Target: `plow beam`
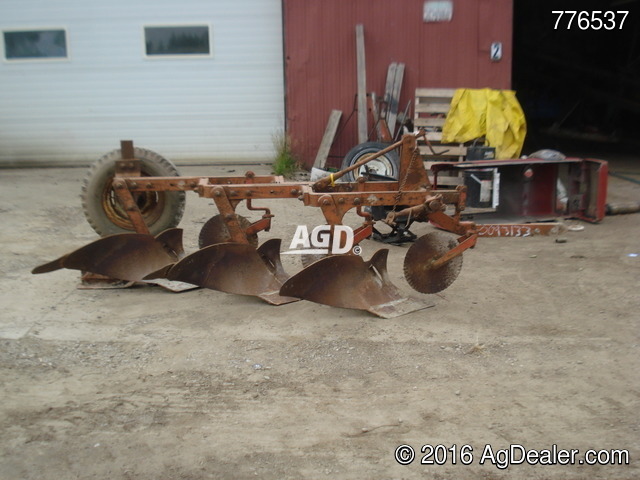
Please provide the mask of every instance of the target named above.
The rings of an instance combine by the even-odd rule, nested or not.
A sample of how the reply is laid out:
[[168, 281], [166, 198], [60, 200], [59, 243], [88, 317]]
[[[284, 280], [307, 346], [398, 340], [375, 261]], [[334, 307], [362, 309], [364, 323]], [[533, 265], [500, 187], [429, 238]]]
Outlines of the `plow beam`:
[[146, 275], [167, 265], [177, 262], [184, 254], [182, 243], [182, 229], [172, 228], [154, 236], [147, 234], [132, 233], [116, 234], [101, 238], [85, 246], [55, 260], [39, 266], [32, 270], [33, 274], [45, 273], [64, 268], [78, 270], [106, 276], [115, 279], [130, 281], [141, 281]]
[[364, 310], [383, 318], [392, 318], [435, 305], [429, 301], [403, 297], [390, 280], [387, 271], [388, 248], [377, 251], [367, 263], [360, 256], [348, 255], [338, 255], [326, 257], [310, 265], [286, 281], [280, 290], [281, 295], [294, 297], [318, 303], [337, 307]]
[[299, 298], [284, 297], [279, 294], [282, 282], [279, 278], [284, 278], [285, 274], [279, 259], [279, 241], [267, 243], [257, 250], [252, 245], [235, 243], [223, 243], [208, 246], [189, 255], [173, 265], [146, 276], [146, 280], [152, 280], [159, 276], [174, 281], [178, 281], [228, 293], [255, 296], [273, 305], [280, 305], [297, 301]]

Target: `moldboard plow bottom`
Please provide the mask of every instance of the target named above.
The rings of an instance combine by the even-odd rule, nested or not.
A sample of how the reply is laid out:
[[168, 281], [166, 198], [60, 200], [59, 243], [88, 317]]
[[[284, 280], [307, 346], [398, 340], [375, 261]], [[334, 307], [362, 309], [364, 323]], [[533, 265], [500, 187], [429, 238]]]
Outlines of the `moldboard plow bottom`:
[[[150, 275], [145, 279], [152, 280], [159, 275], [173, 281], [185, 282], [203, 287], [228, 293], [255, 296], [273, 305], [280, 305], [297, 301], [299, 298], [282, 296], [279, 294], [282, 283], [276, 274], [277, 266], [273, 270], [262, 255], [252, 246], [247, 244], [227, 243], [210, 245], [187, 256], [175, 264], [167, 266], [161, 271]], [[274, 262], [281, 266], [279, 257]]]
[[402, 297], [396, 286], [391, 283], [387, 271], [388, 249], [380, 249], [366, 263], [360, 256], [331, 256], [316, 261], [286, 281], [280, 290], [281, 294], [299, 298], [322, 304], [338, 307], [364, 310], [384, 318], [391, 318], [433, 306], [431, 301]]
[[169, 263], [177, 262], [184, 254], [182, 243], [182, 229], [174, 228], [165, 231], [156, 236], [134, 233], [117, 234], [106, 236], [57, 259], [37, 267], [31, 271], [35, 274], [45, 273], [64, 268], [78, 270], [126, 281], [134, 282], [143, 280], [146, 275], [165, 266]]
[[[91, 169], [83, 187], [83, 205], [88, 221], [103, 238], [34, 269], [32, 273], [46, 273], [63, 267], [131, 282], [179, 282], [229, 293], [254, 296], [272, 305], [282, 305], [303, 299], [331, 306], [363, 310], [384, 318], [390, 318], [433, 306], [429, 299], [406, 298], [390, 280], [387, 271], [388, 249], [377, 250], [368, 261], [353, 253], [362, 241], [373, 236], [375, 222], [380, 221], [407, 231], [412, 222], [430, 222], [451, 233], [428, 234], [410, 248], [403, 264], [408, 284], [421, 293], [435, 293], [449, 286], [460, 272], [463, 251], [474, 247], [478, 236], [475, 223], [461, 220], [461, 212], [465, 209], [466, 188], [461, 186], [449, 190], [433, 188], [419, 154], [417, 139], [425, 133], [404, 135], [402, 140], [364, 158], [349, 167], [314, 182], [287, 182], [280, 176], [258, 176], [249, 171], [242, 177], [180, 177], [169, 161], [147, 150], [133, 148], [132, 142], [122, 142], [121, 150], [104, 155]], [[273, 217], [269, 208], [255, 204], [267, 199], [288, 199], [321, 209], [327, 225], [316, 226], [325, 234], [326, 243], [304, 251], [324, 252], [324, 256], [289, 278], [280, 261], [281, 239], [268, 240], [258, 247], [259, 233], [270, 229]], [[182, 246], [182, 230], [176, 228], [184, 208], [184, 195], [188, 190], [214, 202], [218, 211], [204, 226], [199, 238], [200, 250], [185, 256]], [[398, 178], [368, 175], [367, 162], [395, 149], [399, 150]], [[343, 225], [343, 217], [350, 209], [363, 219], [362, 225], [355, 229]], [[235, 213], [237, 206], [244, 201], [249, 212], [260, 212], [262, 217], [252, 221]], [[341, 178], [354, 170], [360, 175], [355, 182], [340, 182]]]

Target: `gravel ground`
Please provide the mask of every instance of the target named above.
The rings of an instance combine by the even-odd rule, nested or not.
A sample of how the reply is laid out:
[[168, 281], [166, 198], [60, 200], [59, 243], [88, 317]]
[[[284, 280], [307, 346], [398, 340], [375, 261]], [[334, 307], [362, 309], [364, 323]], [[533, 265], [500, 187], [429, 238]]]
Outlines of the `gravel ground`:
[[[0, 477], [4, 479], [299, 479], [303, 478], [378, 479], [631, 479], [640, 478], [640, 375], [639, 303], [640, 253], [640, 214], [611, 216], [598, 225], [584, 224], [584, 231], [565, 233], [566, 243], [556, 243], [556, 237], [482, 239], [475, 249], [466, 253], [461, 274], [450, 288], [430, 298], [436, 306], [393, 319], [380, 319], [363, 312], [328, 307], [304, 301], [273, 308], [257, 299], [201, 289], [175, 295], [157, 287], [141, 286], [123, 290], [78, 290], [78, 272], [66, 271], [31, 276], [30, 269], [97, 238], [83, 217], [78, 196], [84, 169], [17, 169], [0, 171], [0, 305], [0, 382], [3, 400], [0, 406]], [[289, 242], [297, 224], [321, 223], [320, 213], [291, 201], [269, 202], [276, 216], [272, 230], [260, 238], [280, 237]], [[518, 461], [522, 449], [543, 451], [556, 445], [559, 450], [578, 449], [574, 465], [506, 464], [506, 449], [512, 448]], [[186, 250], [194, 251], [200, 226], [216, 211], [209, 202], [189, 193], [184, 221]], [[611, 176], [609, 201], [640, 200], [640, 186]], [[413, 294], [401, 275], [405, 247], [391, 247], [389, 262], [390, 278], [404, 294]], [[617, 450], [629, 451], [629, 464], [579, 465], [589, 449], [605, 451], [600, 458], [616, 461]], [[241, 174], [241, 167], [184, 167], [183, 175]], [[393, 457], [399, 444], [413, 447], [417, 455], [412, 465], [402, 466]], [[639, 171], [637, 164], [612, 159], [613, 168]], [[362, 253], [367, 259], [381, 245], [365, 240]], [[285, 259], [289, 274], [301, 269], [297, 259]], [[432, 229], [422, 224], [414, 230], [422, 235]]]

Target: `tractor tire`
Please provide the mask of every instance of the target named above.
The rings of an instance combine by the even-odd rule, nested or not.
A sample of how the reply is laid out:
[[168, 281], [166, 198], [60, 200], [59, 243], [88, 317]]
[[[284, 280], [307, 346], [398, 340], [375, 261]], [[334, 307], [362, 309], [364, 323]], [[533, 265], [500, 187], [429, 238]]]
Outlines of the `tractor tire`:
[[[374, 160], [370, 161], [367, 165], [372, 172], [377, 175], [390, 178], [397, 179], [399, 168], [399, 156], [397, 150], [393, 150]], [[363, 158], [371, 154], [379, 151], [389, 146], [388, 144], [376, 142], [366, 142], [356, 146], [349, 151], [343, 160], [340, 170], [343, 170], [353, 165]], [[354, 182], [360, 174], [360, 172], [364, 172], [364, 165], [359, 172], [353, 171], [349, 172], [342, 177], [346, 182]]]
[[[115, 174], [116, 161], [121, 159], [121, 150], [117, 149], [106, 154], [95, 162], [88, 171], [83, 181], [81, 195], [83, 211], [88, 222], [99, 235], [104, 236], [113, 234], [134, 232], [135, 230], [126, 212], [118, 202], [111, 184]], [[169, 228], [177, 227], [183, 215], [185, 206], [185, 191], [173, 191], [171, 192], [146, 192], [133, 194], [151, 234], [155, 235]], [[149, 150], [134, 147], [134, 158], [141, 160], [141, 176], [180, 176], [173, 163], [156, 153]]]

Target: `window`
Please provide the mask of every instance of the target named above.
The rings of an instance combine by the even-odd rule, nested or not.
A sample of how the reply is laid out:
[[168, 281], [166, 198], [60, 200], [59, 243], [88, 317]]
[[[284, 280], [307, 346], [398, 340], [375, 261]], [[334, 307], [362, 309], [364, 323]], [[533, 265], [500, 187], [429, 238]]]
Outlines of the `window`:
[[42, 59], [61, 59], [68, 58], [66, 32], [64, 29], [41, 29], [35, 30], [3, 31], [4, 47], [5, 60]]
[[193, 26], [146, 26], [144, 29], [145, 39], [146, 55], [154, 57], [161, 56], [211, 55], [209, 36], [209, 26], [205, 25], [195, 25]]

